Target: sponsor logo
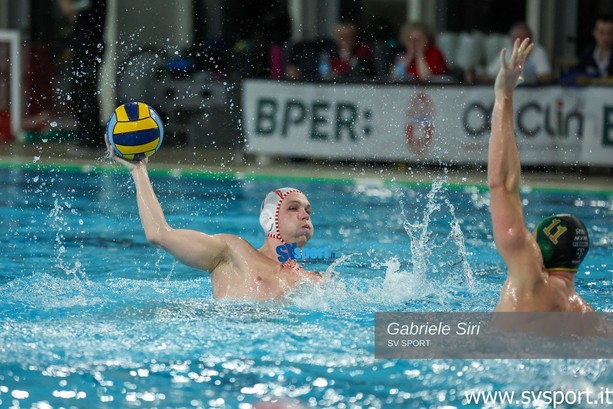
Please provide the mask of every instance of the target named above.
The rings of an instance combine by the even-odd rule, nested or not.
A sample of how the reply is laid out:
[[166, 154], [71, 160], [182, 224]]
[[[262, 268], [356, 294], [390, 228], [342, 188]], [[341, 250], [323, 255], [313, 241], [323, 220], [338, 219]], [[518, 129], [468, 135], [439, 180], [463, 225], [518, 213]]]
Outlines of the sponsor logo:
[[[532, 138], [544, 134], [552, 138], [565, 139], [571, 137], [579, 139], [583, 138], [585, 118], [583, 112], [576, 107], [569, 109], [561, 98], [553, 104], [547, 104], [540, 101], [527, 101], [517, 106], [515, 118], [517, 133], [527, 138]], [[479, 102], [475, 102], [465, 106], [462, 116], [462, 123], [464, 131], [469, 135], [476, 138], [484, 136], [489, 136], [491, 128], [491, 115], [493, 108], [493, 102], [489, 104]], [[609, 113], [611, 122], [609, 122], [611, 142], [613, 145], [613, 113]]]
[[432, 144], [435, 130], [434, 126], [435, 114], [434, 106], [430, 97], [426, 93], [420, 92], [415, 95], [410, 102], [407, 111], [407, 116], [406, 135], [408, 146], [411, 152], [420, 157], [426, 156], [428, 150]]
[[357, 103], [346, 101], [337, 101], [317, 100], [313, 101], [297, 99], [284, 100], [266, 97], [262, 97], [256, 100], [255, 134], [262, 137], [279, 136], [286, 139], [290, 134], [298, 131], [307, 133], [310, 140], [315, 141], [330, 142], [346, 140], [358, 143], [361, 139], [370, 137], [372, 132], [372, 110], [367, 107], [360, 107]]

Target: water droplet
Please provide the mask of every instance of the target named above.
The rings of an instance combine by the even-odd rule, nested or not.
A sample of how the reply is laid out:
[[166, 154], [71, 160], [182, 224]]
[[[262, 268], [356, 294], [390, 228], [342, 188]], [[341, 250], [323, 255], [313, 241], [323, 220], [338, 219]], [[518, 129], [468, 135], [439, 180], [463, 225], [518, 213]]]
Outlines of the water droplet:
[[50, 124], [50, 126], [54, 128], [58, 126], [58, 123], [55, 121], [51, 121]]

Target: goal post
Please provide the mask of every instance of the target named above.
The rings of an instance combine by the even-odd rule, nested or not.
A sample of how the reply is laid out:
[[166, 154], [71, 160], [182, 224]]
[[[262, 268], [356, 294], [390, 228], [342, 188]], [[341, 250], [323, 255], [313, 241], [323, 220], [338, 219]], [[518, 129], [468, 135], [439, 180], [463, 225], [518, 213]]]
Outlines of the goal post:
[[22, 117], [23, 113], [22, 100], [21, 51], [21, 42], [19, 30], [0, 30], [0, 111], [8, 111], [10, 119], [10, 132], [12, 137], [18, 139], [22, 139]]

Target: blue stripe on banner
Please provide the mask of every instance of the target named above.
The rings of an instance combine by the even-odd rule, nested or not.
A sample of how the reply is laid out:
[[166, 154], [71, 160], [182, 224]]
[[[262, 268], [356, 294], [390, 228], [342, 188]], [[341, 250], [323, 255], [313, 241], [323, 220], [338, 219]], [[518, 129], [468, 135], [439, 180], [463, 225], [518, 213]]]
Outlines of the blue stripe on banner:
[[125, 105], [126, 113], [130, 121], [139, 120], [139, 104], [135, 102], [131, 103], [126, 103]]
[[159, 133], [158, 129], [150, 129], [120, 134], [115, 134], [113, 139], [115, 144], [119, 145], [123, 145], [132, 146], [144, 144], [152, 141], [159, 137]]

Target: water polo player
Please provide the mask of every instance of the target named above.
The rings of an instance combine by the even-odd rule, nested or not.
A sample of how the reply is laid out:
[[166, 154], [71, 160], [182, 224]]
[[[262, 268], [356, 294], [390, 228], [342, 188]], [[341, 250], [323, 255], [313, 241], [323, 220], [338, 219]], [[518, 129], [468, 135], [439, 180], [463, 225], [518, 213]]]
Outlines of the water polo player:
[[578, 219], [570, 215], [557, 215], [544, 219], [533, 234], [525, 226], [521, 200], [519, 192], [521, 167], [515, 138], [513, 106], [513, 91], [520, 78], [522, 67], [533, 46], [529, 39], [514, 43], [510, 59], [506, 61], [506, 50], [501, 51], [501, 66], [495, 82], [495, 101], [492, 117], [492, 126], [488, 155], [488, 181], [491, 197], [491, 210], [495, 244], [508, 269], [507, 276], [495, 311], [539, 312], [559, 311], [580, 312], [594, 311], [592, 307], [576, 293], [574, 285], [575, 275], [589, 248], [589, 237], [585, 225]]
[[293, 243], [300, 247], [306, 244], [313, 234], [313, 227], [310, 216], [311, 206], [306, 196], [295, 188], [282, 188], [269, 193], [262, 202], [260, 220], [266, 234], [264, 245], [259, 250], [240, 237], [229, 234], [219, 234], [211, 235], [188, 229], [174, 229], [168, 224], [150, 181], [147, 169], [147, 159], [136, 162], [130, 162], [119, 158], [106, 142], [112, 157], [129, 169], [135, 184], [140, 218], [148, 241], [162, 247], [180, 261], [189, 266], [210, 272], [213, 294], [217, 298], [264, 300], [280, 298], [302, 283], [309, 282], [318, 282], [322, 279], [318, 273], [305, 270], [293, 260], [283, 263], [278, 261], [276, 251], [277, 246]]
[[583, 222], [574, 216], [567, 214], [560, 214], [543, 219], [538, 225], [535, 231], [535, 238], [540, 249], [545, 267], [551, 272], [560, 271], [567, 271], [575, 274], [586, 255], [589, 249], [589, 235], [586, 227]]

